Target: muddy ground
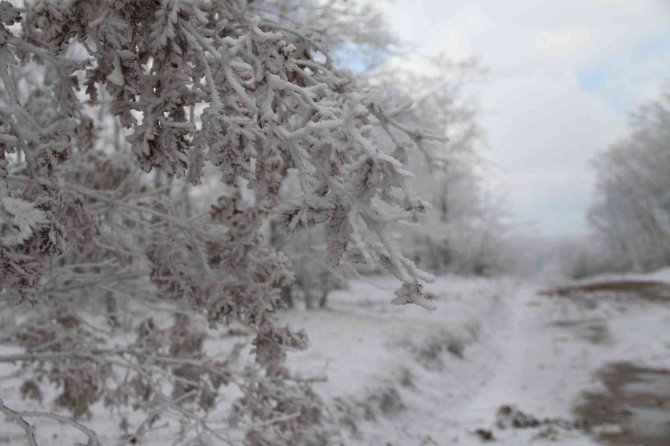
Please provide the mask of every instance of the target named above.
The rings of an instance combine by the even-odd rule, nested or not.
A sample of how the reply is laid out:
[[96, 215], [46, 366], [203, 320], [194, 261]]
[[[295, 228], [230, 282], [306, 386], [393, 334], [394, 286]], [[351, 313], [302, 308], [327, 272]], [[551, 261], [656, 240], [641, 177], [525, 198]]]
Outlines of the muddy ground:
[[594, 426], [593, 434], [605, 444], [616, 446], [670, 446], [670, 370], [639, 367], [628, 362], [611, 363], [597, 374], [604, 387], [602, 392], [585, 393], [582, 400], [575, 408], [575, 414], [589, 425]]
[[[596, 375], [602, 390], [595, 392], [585, 392], [574, 408], [575, 418], [581, 421], [587, 430], [601, 443], [611, 446], [670, 446], [670, 370], [666, 369], [646, 367], [628, 362], [613, 362], [600, 369]], [[543, 295], [570, 299], [588, 308], [593, 308], [605, 299], [628, 301], [639, 299], [644, 301], [670, 305], [670, 285], [660, 282], [622, 281], [620, 282], [604, 282], [556, 288], [542, 291]], [[593, 343], [607, 343], [609, 336], [606, 321], [585, 319], [559, 322], [565, 327], [574, 331], [578, 335]]]
[[540, 294], [550, 296], [555, 296], [571, 298], [585, 302], [591, 302], [598, 299], [607, 298], [640, 299], [653, 302], [670, 303], [670, 285], [664, 282], [642, 281], [615, 281], [611, 282], [599, 282], [582, 285], [576, 285], [549, 289], [541, 291]]

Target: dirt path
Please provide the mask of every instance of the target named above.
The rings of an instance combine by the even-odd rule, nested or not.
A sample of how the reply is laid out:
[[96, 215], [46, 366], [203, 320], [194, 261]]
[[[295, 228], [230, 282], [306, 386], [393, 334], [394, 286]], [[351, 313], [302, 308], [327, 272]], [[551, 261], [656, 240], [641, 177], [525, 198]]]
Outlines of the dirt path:
[[[670, 369], [661, 361], [654, 362], [642, 359], [621, 358], [603, 365], [595, 374], [601, 389], [585, 392], [579, 404], [575, 405], [575, 415], [584, 420], [590, 425], [602, 428], [594, 430], [594, 435], [603, 444], [615, 446], [633, 445], [646, 446], [670, 446]], [[622, 308], [635, 310], [641, 303], [651, 311], [663, 313], [670, 307], [670, 285], [662, 282], [627, 281], [614, 281], [546, 290], [542, 294], [571, 300], [576, 305], [594, 309], [606, 302], [619, 302]], [[656, 330], [646, 326], [643, 319], [633, 327], [639, 334], [644, 334], [652, 340], [668, 329], [658, 325]], [[670, 357], [670, 343], [666, 343], [666, 354]], [[604, 325], [610, 334], [611, 329]]]
[[[550, 444], [572, 446], [591, 446], [596, 444], [582, 431], [568, 428], [572, 400], [579, 388], [588, 384], [588, 373], [583, 371], [591, 366], [589, 359], [579, 343], [566, 348], [565, 339], [548, 323], [560, 317], [563, 311], [538, 296], [533, 286], [520, 286], [516, 293], [508, 298], [511, 312], [508, 331], [500, 333], [500, 360], [496, 365], [495, 375], [482, 388], [462, 412], [462, 423], [467, 430], [479, 432], [479, 439], [462, 444], [475, 445], [485, 442], [504, 445]], [[565, 426], [548, 420], [566, 420]]]
[[501, 334], [505, 340], [501, 350], [501, 361], [492, 380], [486, 384], [463, 412], [462, 424], [471, 431], [479, 429], [480, 440], [512, 445], [537, 444], [591, 445], [598, 444], [613, 446], [633, 445], [646, 446], [670, 446], [670, 294], [670, 285], [661, 282], [611, 281], [539, 291], [522, 287], [509, 303], [514, 306], [510, 331]]

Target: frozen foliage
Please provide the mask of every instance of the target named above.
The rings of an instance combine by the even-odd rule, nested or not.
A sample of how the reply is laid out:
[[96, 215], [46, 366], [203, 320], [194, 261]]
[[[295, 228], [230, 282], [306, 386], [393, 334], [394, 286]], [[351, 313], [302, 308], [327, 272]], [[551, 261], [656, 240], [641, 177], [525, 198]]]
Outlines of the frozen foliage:
[[670, 265], [670, 86], [666, 85], [659, 98], [645, 105], [632, 115], [630, 136], [615, 144], [596, 159], [595, 164], [598, 177], [597, 187], [598, 197], [590, 213], [590, 220], [596, 232], [613, 252], [616, 259], [624, 260], [628, 267], [640, 271], [647, 271]]
[[31, 237], [34, 231], [47, 222], [44, 212], [37, 208], [32, 204], [23, 200], [5, 196], [0, 201], [3, 216], [2, 223], [3, 232], [1, 242], [6, 246], [20, 245]]
[[[393, 302], [431, 306], [422, 294], [422, 281], [432, 279], [401, 254], [389, 231], [394, 222], [421, 214], [427, 206], [411, 189], [406, 164], [411, 149], [427, 151], [440, 139], [418, 129], [378, 90], [333, 66], [326, 45], [339, 44], [338, 33], [318, 35], [326, 30], [324, 18], [305, 9], [305, 23], [317, 23], [313, 28], [286, 20], [285, 3], [238, 0], [120, 0], [28, 0], [20, 7], [0, 1], [0, 219], [0, 286], [3, 304], [24, 304], [25, 314], [6, 336], [25, 350], [23, 354], [1, 357], [0, 361], [21, 363], [30, 377], [21, 388], [26, 397], [41, 399], [45, 385], [59, 390], [54, 403], [80, 418], [88, 415], [91, 405], [101, 400], [111, 408], [131, 407], [146, 414], [142, 422], [123, 418], [120, 429], [131, 437], [142, 435], [164, 414], [175, 413], [181, 422], [180, 439], [191, 435], [221, 437], [206, 416], [221, 399], [219, 389], [235, 383], [240, 395], [230, 407], [229, 425], [243, 432], [248, 445], [323, 444], [329, 435], [320, 401], [306, 384], [292, 380], [284, 364], [287, 349], [306, 347], [306, 336], [276, 324], [273, 315], [280, 304], [280, 290], [293, 282], [290, 261], [267, 241], [267, 225], [275, 218], [284, 237], [316, 226], [325, 232], [327, 262], [334, 267], [344, 261], [382, 266], [402, 282]], [[210, 359], [204, 346], [203, 316], [212, 328], [221, 323], [240, 324], [254, 332], [254, 363], [236, 369], [238, 350], [233, 348], [226, 359]], [[194, 210], [189, 197], [217, 177], [217, 200]], [[299, 192], [288, 199], [278, 192], [290, 170], [298, 177]], [[124, 321], [123, 310], [136, 310], [137, 305], [149, 306], [156, 314], [139, 321]], [[103, 320], [127, 333], [120, 341], [93, 327]], [[352, 19], [335, 8], [334, 23], [347, 24]], [[21, 425], [27, 420], [18, 415], [11, 417]], [[166, 316], [177, 309], [173, 322]]]

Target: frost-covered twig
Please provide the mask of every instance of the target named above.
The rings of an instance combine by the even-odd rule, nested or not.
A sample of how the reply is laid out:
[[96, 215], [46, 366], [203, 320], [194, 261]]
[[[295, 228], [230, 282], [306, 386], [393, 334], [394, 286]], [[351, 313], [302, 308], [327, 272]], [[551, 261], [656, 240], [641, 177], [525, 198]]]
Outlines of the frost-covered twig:
[[68, 425], [86, 435], [88, 439], [87, 446], [102, 446], [102, 444], [94, 431], [73, 419], [68, 417], [49, 412], [29, 411], [23, 411], [18, 413], [23, 417], [34, 418], [45, 418], [57, 421], [57, 422]]
[[35, 438], [35, 428], [27, 422], [24, 414], [15, 411], [7, 407], [4, 403], [2, 399], [0, 399], [0, 412], [2, 412], [8, 420], [15, 423], [19, 425], [24, 432], [26, 436], [29, 446], [39, 446]]

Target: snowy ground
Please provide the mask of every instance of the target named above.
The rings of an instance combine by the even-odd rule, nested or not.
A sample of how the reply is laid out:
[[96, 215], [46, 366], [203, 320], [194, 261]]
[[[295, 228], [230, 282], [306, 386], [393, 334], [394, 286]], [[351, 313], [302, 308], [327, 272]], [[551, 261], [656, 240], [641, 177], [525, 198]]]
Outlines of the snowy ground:
[[[509, 279], [468, 279], [444, 276], [428, 288], [436, 298], [437, 311], [429, 312], [420, 308], [391, 306], [388, 302], [394, 285], [381, 278], [353, 281], [349, 289], [332, 294], [329, 310], [288, 312], [280, 316], [294, 328], [306, 328], [312, 343], [310, 350], [290, 354], [289, 363], [294, 373], [306, 379], [316, 379], [315, 388], [333, 408], [333, 413], [342, 423], [342, 433], [348, 444], [375, 446], [481, 445], [491, 436], [491, 444], [510, 445], [544, 444], [577, 446], [598, 444], [593, 439], [598, 432], [621, 432], [622, 426], [607, 424], [595, 426], [588, 435], [583, 428], [570, 425], [578, 418], [573, 409], [583, 400], [583, 391], [600, 392], [604, 387], [596, 373], [609, 363], [626, 361], [637, 366], [670, 369], [670, 300], [642, 300], [622, 293], [598, 293], [590, 295], [550, 296], [538, 293], [547, 286]], [[538, 426], [520, 429], [496, 425], [496, 413], [507, 404], [541, 421]], [[650, 276], [602, 277], [598, 281], [653, 281], [670, 283], [670, 270]], [[25, 444], [19, 433], [0, 422], [0, 444]], [[0, 393], [8, 404], [20, 408], [23, 402], [6, 396], [14, 393], [11, 380], [0, 383]], [[70, 437], [49, 435], [49, 445], [71, 445]], [[153, 446], [163, 444], [158, 436], [140, 443]], [[650, 413], [652, 417], [666, 417], [670, 411]], [[106, 436], [108, 445], [123, 444]], [[654, 446], [665, 443], [639, 442], [643, 445]], [[559, 421], [541, 423], [546, 417]]]
[[[313, 348], [292, 358], [294, 366], [314, 374], [326, 372], [330, 380], [316, 388], [327, 398], [345, 396], [377, 411], [373, 421], [359, 423], [360, 435], [352, 441], [368, 445], [480, 445], [489, 431], [497, 444], [514, 445], [537, 444], [596, 445], [592, 437], [601, 432], [619, 432], [623, 427], [609, 424], [592, 426], [590, 436], [581, 428], [565, 427], [577, 419], [572, 409], [582, 400], [582, 392], [602, 389], [596, 373], [607, 364], [624, 361], [643, 367], [670, 368], [670, 295], [665, 302], [647, 301], [620, 294], [604, 294], [572, 299], [539, 295], [542, 285], [509, 280], [473, 280], [446, 277], [429, 288], [437, 297], [437, 311], [428, 313], [420, 309], [397, 308], [386, 305], [385, 292], [363, 282], [353, 282], [351, 290], [333, 295], [332, 310], [311, 314], [292, 314], [289, 318], [294, 325], [305, 327], [312, 337]], [[560, 421], [525, 429], [501, 429], [496, 426], [496, 413], [504, 405], [511, 405], [540, 420], [548, 418]], [[670, 281], [670, 270], [652, 275], [601, 277], [597, 281]], [[463, 344], [462, 354], [450, 352], [449, 344]], [[670, 411], [659, 414], [670, 423]], [[670, 446], [670, 428], [666, 444]]]

